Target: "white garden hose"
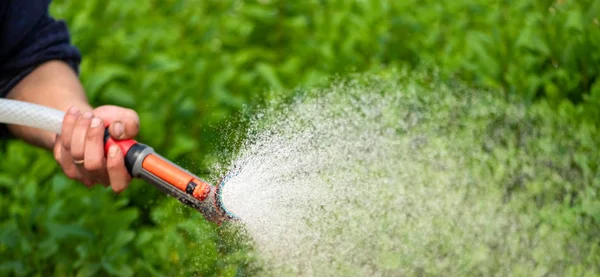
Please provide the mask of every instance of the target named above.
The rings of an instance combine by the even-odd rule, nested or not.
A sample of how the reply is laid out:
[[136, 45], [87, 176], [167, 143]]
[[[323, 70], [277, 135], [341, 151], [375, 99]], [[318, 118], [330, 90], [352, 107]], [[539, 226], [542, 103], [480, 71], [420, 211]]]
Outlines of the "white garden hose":
[[64, 115], [64, 112], [54, 109], [39, 105], [26, 102], [6, 99], [0, 99], [0, 123], [20, 125], [26, 126], [49, 131], [58, 134], [61, 132], [61, 127]]

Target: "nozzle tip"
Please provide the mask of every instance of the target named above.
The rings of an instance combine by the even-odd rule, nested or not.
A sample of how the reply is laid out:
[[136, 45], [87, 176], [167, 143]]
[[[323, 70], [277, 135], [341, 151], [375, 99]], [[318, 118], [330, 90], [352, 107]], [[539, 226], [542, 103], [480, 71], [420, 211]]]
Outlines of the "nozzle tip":
[[238, 220], [238, 217], [233, 213], [229, 210], [227, 210], [224, 204], [223, 199], [223, 195], [222, 193], [226, 183], [230, 178], [230, 175], [226, 175], [218, 184], [216, 190], [215, 200], [217, 209], [221, 214], [221, 215], [225, 217], [229, 220]]

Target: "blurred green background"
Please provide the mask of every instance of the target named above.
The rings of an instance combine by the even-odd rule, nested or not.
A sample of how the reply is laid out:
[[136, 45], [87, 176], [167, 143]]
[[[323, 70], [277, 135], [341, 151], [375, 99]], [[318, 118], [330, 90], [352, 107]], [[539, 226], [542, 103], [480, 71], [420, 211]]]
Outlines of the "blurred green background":
[[[360, 72], [382, 74], [391, 68], [407, 68], [415, 70], [438, 70], [444, 83], [463, 82], [486, 93], [493, 93], [524, 105], [525, 115], [509, 114], [497, 120], [494, 135], [508, 138], [498, 143], [507, 150], [494, 158], [498, 184], [520, 201], [535, 203], [523, 210], [540, 210], [540, 217], [580, 242], [589, 242], [589, 247], [578, 253], [587, 265], [600, 265], [600, 162], [598, 158], [600, 103], [600, 1], [537, 0], [373, 1], [344, 0], [270, 1], [177, 0], [83, 1], [53, 0], [50, 13], [68, 23], [74, 44], [82, 51], [81, 79], [93, 104], [116, 104], [135, 109], [140, 114], [142, 127], [139, 140], [212, 182], [221, 172], [215, 172], [213, 165], [237, 149], [245, 113], [275, 97], [291, 95], [296, 90], [325, 84], [331, 76]], [[102, 188], [88, 189], [65, 178], [50, 154], [17, 141], [4, 142], [0, 163], [0, 275], [69, 276], [233, 276], [251, 272], [247, 249], [226, 232], [204, 221], [199, 214], [162, 195], [149, 185], [137, 181], [119, 197]], [[521, 134], [541, 137], [530, 146], [519, 146]], [[534, 173], [528, 165], [557, 160]], [[579, 266], [568, 272], [581, 277], [587, 269]], [[527, 132], [531, 126], [538, 126], [541, 132]]]

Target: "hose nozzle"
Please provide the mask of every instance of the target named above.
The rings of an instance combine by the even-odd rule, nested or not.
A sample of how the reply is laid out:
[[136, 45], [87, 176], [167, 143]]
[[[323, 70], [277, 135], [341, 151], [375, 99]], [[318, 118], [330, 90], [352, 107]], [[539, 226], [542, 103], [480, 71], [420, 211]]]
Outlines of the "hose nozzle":
[[201, 212], [207, 220], [220, 224], [226, 221], [230, 221], [236, 219], [233, 215], [227, 212], [223, 205], [219, 187], [212, 186], [200, 178], [166, 159], [158, 154], [150, 147], [132, 140], [114, 141], [106, 131], [105, 140], [105, 150], [108, 151], [109, 147], [114, 144], [118, 145], [124, 154], [126, 167], [132, 177], [140, 178], [153, 185], [163, 192], [178, 199], [181, 202]]

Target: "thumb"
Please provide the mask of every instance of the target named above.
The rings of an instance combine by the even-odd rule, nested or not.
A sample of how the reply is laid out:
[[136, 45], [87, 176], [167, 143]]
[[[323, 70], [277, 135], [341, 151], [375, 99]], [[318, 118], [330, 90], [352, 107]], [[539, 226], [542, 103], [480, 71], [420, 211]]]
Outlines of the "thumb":
[[121, 107], [110, 105], [100, 106], [94, 110], [94, 115], [100, 117], [108, 127], [111, 136], [116, 139], [130, 139], [136, 137], [139, 131], [139, 115], [133, 110]]

